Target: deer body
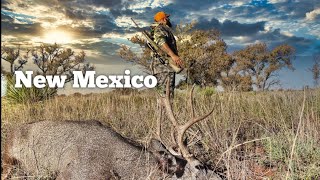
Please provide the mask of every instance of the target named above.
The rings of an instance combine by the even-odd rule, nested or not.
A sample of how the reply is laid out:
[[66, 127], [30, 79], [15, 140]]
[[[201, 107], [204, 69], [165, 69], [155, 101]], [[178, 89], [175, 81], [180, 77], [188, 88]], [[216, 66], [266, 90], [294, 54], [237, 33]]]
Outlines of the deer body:
[[11, 168], [16, 165], [29, 175], [33, 175], [43, 177], [49, 174], [57, 174], [57, 180], [86, 180], [93, 179], [97, 180], [114, 179], [215, 179], [220, 179], [214, 174], [208, 174], [203, 171], [194, 176], [192, 164], [180, 158], [176, 158], [167, 151], [159, 141], [152, 141], [147, 151], [143, 146], [124, 138], [110, 128], [102, 125], [99, 121], [41, 121], [39, 122], [25, 124], [20, 127], [13, 129], [9, 134], [6, 141], [3, 162], [3, 180], [10, 174]]
[[31, 174], [38, 175], [44, 175], [54, 172], [58, 173], [58, 179], [109, 179], [112, 177], [120, 177], [124, 179], [138, 179], [138, 177], [146, 177], [151, 166], [155, 168], [157, 163], [150, 153], [145, 152], [141, 147], [129, 142], [109, 128], [104, 126], [97, 121], [82, 122], [62, 121], [52, 122], [54, 121], [43, 121], [41, 122], [27, 124], [13, 130], [7, 140], [4, 157], [4, 164], [10, 162], [17, 161], [20, 165], [22, 169]]

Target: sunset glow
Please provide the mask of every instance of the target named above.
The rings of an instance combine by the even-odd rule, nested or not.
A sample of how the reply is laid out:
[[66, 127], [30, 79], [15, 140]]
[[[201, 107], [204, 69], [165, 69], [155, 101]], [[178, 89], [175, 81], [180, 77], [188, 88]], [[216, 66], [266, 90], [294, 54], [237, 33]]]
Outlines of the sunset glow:
[[70, 43], [72, 40], [72, 35], [70, 33], [62, 31], [51, 31], [47, 32], [44, 36], [42, 40], [45, 43], [50, 43], [65, 44]]

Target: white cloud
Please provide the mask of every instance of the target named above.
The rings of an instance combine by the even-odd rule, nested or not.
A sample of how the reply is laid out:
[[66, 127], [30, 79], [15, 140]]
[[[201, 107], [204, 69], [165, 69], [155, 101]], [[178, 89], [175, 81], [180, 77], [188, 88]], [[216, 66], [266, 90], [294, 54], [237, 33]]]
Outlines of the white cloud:
[[248, 41], [251, 39], [247, 36], [237, 36], [232, 38], [234, 39], [234, 40], [238, 42], [243, 43]]
[[8, 42], [14, 40], [18, 39], [17, 38], [17, 37], [10, 35], [1, 35], [1, 42]]
[[128, 27], [133, 26], [133, 22], [131, 21], [130, 17], [124, 16], [120, 16], [116, 18], [115, 21], [116, 25], [120, 27]]
[[293, 33], [286, 31], [284, 31], [281, 33], [289, 37], [291, 37], [295, 35]]
[[241, 0], [239, 1], [235, 1], [231, 3], [230, 4], [230, 5], [237, 6], [241, 6], [251, 2], [251, 0]]
[[[14, 18], [14, 23], [23, 24], [28, 24], [29, 22], [34, 23], [40, 23], [40, 24], [43, 28], [48, 29], [56, 28], [63, 25], [70, 25], [73, 27], [88, 27], [92, 29], [93, 27], [93, 22], [89, 20], [79, 20], [75, 21], [67, 17], [66, 16], [62, 11], [60, 12], [51, 7], [56, 7], [59, 5], [54, 1], [52, 1], [52, 6], [48, 6], [36, 4], [30, 4], [26, 7], [20, 5], [25, 3], [25, 1], [21, 0], [15, 0], [6, 5], [7, 8], [12, 10], [14, 13], [26, 16], [31, 16], [29, 17], [24, 17], [22, 16], [18, 18], [14, 17], [14, 15], [11, 15], [12, 18]], [[24, 19], [29, 21], [27, 22], [23, 21]], [[50, 21], [47, 20], [50, 19]]]
[[149, 7], [153, 8], [162, 7], [167, 5], [173, 0], [138, 0], [140, 1], [135, 1], [134, 3], [130, 1], [130, 4], [129, 9], [130, 9], [135, 12], [140, 13], [144, 12], [143, 8]]
[[18, 24], [28, 24], [28, 22], [24, 21], [20, 18], [13, 18], [13, 23]]
[[286, 0], [269, 0], [270, 3], [274, 4], [279, 3], [283, 3], [288, 1]]
[[170, 0], [153, 0], [153, 3], [152, 1], [151, 6], [152, 8], [161, 7], [168, 5], [170, 2]]
[[314, 10], [307, 13], [306, 14], [306, 20], [311, 20], [309, 21], [315, 20], [319, 15], [320, 17], [320, 8], [316, 9], [314, 9]]
[[102, 35], [102, 38], [118, 39], [124, 39], [128, 40], [127, 39], [132, 37], [137, 33], [126, 33], [125, 35], [123, 34], [118, 33], [114, 32], [110, 32], [112, 33], [106, 33]]

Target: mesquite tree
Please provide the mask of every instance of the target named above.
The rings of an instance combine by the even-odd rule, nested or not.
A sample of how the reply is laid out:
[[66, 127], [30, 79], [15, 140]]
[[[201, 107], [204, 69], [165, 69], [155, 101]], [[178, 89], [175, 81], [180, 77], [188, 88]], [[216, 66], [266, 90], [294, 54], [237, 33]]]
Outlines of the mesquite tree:
[[318, 87], [320, 79], [320, 54], [315, 54], [313, 58], [314, 62], [314, 63], [311, 69], [310, 70], [312, 73], [314, 82], [314, 86], [317, 87]]
[[288, 45], [282, 45], [278, 46], [271, 50], [270, 51], [265, 43], [259, 43], [250, 45], [241, 50], [234, 52], [233, 56], [235, 64], [232, 68], [233, 73], [242, 77], [250, 77], [252, 85], [255, 86], [259, 90], [268, 90], [271, 86], [279, 84], [279, 80], [277, 76], [277, 72], [283, 68], [287, 68], [293, 70], [292, 61], [294, 53], [294, 48]]

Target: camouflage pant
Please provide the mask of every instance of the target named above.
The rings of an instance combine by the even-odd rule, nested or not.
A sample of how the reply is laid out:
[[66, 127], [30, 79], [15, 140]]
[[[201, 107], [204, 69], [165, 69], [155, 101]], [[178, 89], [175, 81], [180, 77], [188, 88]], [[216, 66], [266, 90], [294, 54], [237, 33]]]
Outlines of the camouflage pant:
[[153, 75], [157, 78], [158, 81], [157, 88], [161, 93], [166, 94], [166, 84], [168, 79], [170, 83], [170, 97], [172, 98], [174, 97], [175, 81], [175, 77], [176, 73], [169, 67], [167, 63], [167, 60], [165, 65], [159, 62], [159, 60], [155, 59], [154, 58], [152, 65], [152, 71]]

